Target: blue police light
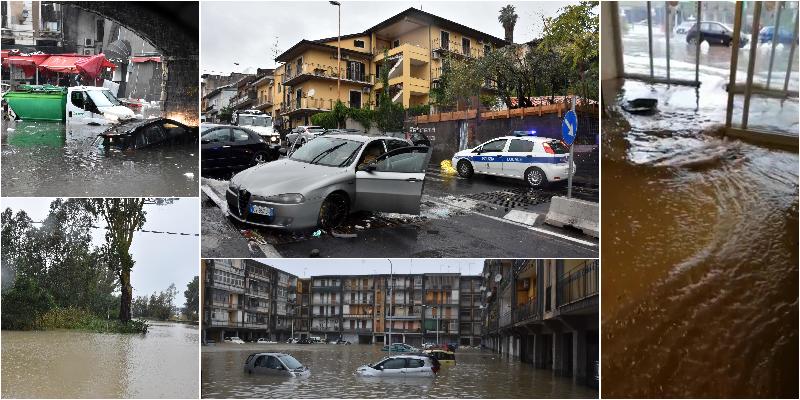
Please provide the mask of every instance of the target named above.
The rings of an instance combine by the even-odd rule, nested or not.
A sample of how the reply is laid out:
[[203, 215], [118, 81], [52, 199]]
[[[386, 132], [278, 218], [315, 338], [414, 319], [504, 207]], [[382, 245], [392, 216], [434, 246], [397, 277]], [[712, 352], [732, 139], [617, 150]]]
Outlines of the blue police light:
[[536, 136], [537, 131], [535, 130], [532, 130], [528, 131], [514, 131], [514, 136]]

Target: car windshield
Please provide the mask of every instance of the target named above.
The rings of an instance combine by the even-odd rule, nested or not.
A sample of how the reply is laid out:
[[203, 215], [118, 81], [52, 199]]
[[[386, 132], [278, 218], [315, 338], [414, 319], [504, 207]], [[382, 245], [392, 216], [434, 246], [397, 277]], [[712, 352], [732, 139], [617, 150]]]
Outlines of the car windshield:
[[303, 162], [328, 166], [341, 167], [346, 166], [352, 163], [358, 151], [364, 143], [339, 138], [320, 137], [311, 140], [293, 153], [290, 157], [290, 159]]
[[288, 368], [292, 370], [302, 367], [302, 364], [290, 355], [284, 355], [278, 357], [286, 366]]
[[308, 132], [313, 133], [321, 133], [325, 132], [325, 129], [320, 127], [309, 127], [308, 130]]
[[107, 90], [88, 90], [87, 93], [97, 107], [103, 107], [116, 106], [121, 104], [119, 100], [111, 94], [111, 92]]
[[258, 115], [239, 115], [239, 126], [259, 126], [268, 127], [272, 126], [272, 119], [270, 116]]

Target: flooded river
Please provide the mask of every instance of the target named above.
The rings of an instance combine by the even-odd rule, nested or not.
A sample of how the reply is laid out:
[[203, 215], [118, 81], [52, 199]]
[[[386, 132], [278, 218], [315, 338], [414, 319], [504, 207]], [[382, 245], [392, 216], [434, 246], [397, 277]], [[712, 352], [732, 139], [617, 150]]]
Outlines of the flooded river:
[[[535, 369], [528, 365], [489, 352], [476, 350], [462, 350], [457, 353], [457, 366], [443, 367], [436, 378], [391, 379], [363, 378], [353, 375], [356, 368], [365, 364], [378, 361], [388, 354], [376, 345], [342, 345], [324, 344], [304, 345], [270, 344], [261, 345], [255, 344], [236, 345], [224, 343], [202, 349], [202, 397], [213, 398], [447, 398], [597, 398], [597, 390], [573, 384], [571, 378], [555, 377], [551, 371]], [[311, 376], [305, 379], [269, 377], [249, 375], [243, 372], [243, 364], [248, 355], [260, 351], [287, 352], [311, 369]]]
[[113, 334], [104, 334], [82, 331], [63, 330], [53, 331], [2, 331], [2, 397], [7, 398], [198, 398], [197, 368], [198, 346], [198, 326], [172, 323], [153, 322], [147, 335]]
[[[630, 82], [604, 82], [604, 100], [612, 106], [627, 98], [649, 95], [659, 98], [660, 112], [653, 116], [633, 116], [618, 109], [604, 119], [602, 217], [603, 222], [602, 381], [604, 397], [798, 397], [798, 154], [765, 148], [721, 137], [717, 132], [724, 121], [725, 96], [721, 89], [722, 81], [710, 79], [700, 89]], [[797, 102], [785, 104], [793, 114], [795, 136], [797, 131]], [[760, 104], [775, 109], [779, 104]], [[772, 118], [764, 124], [779, 122]]]
[[69, 126], [58, 122], [4, 121], [2, 132], [2, 192], [7, 196], [198, 196], [198, 148], [196, 144], [164, 147], [133, 151], [104, 153], [93, 144], [97, 136], [108, 127], [83, 125]]

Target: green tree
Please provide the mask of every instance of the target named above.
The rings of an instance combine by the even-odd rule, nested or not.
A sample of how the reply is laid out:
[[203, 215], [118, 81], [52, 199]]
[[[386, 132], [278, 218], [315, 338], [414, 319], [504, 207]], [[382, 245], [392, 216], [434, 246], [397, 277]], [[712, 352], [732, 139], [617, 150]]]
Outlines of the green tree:
[[184, 292], [185, 302], [185, 311], [184, 313], [189, 319], [194, 321], [198, 319], [199, 305], [199, 277], [195, 276], [192, 281], [187, 284], [187, 288]]
[[36, 320], [55, 305], [53, 298], [45, 289], [40, 287], [34, 279], [24, 275], [17, 276], [12, 287], [2, 294], [2, 329], [34, 329]]
[[505, 40], [510, 43], [513, 43], [513, 33], [515, 25], [518, 19], [518, 16], [515, 11], [515, 7], [511, 5], [505, 5], [500, 11], [498, 18], [498, 20], [502, 25], [504, 29], [505, 36]]
[[229, 106], [224, 106], [226, 107], [221, 108], [218, 114], [218, 119], [219, 117], [220, 122], [230, 124], [232, 119], [234, 109], [233, 108]]
[[388, 76], [389, 70], [389, 65], [388, 50], [384, 50], [384, 56], [382, 65], [380, 71], [380, 76], [382, 84], [382, 89], [378, 101], [378, 105], [375, 112], [375, 118], [376, 126], [383, 132], [401, 131], [403, 127], [404, 117], [404, 109], [402, 104], [398, 104], [392, 101], [390, 94], [390, 89]]

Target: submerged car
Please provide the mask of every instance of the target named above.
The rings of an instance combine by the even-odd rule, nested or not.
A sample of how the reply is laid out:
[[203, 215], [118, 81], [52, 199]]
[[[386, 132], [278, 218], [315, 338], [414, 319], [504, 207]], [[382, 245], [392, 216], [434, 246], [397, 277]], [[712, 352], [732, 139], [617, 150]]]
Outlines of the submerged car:
[[416, 352], [420, 350], [404, 343], [394, 343], [392, 344], [383, 346], [382, 351], [397, 352]]
[[230, 180], [226, 198], [230, 217], [241, 222], [259, 226], [289, 230], [299, 230], [316, 228], [329, 229], [340, 225], [352, 211], [375, 211], [418, 215], [426, 169], [430, 156], [429, 147], [415, 146], [406, 140], [382, 136], [374, 137], [362, 135], [325, 135], [315, 139], [285, 158], [250, 168], [237, 174]]
[[277, 344], [277, 341], [269, 340], [265, 338], [260, 338], [255, 342], [258, 344]]
[[[569, 149], [560, 141], [555, 139], [535, 136], [524, 136], [520, 132], [518, 135], [501, 137], [486, 142], [472, 149], [467, 149], [456, 153], [452, 159], [452, 163], [461, 177], [469, 178], [476, 174], [491, 175], [522, 179], [531, 187], [540, 188], [551, 182], [566, 180], [569, 172]], [[573, 177], [575, 172], [574, 161], [572, 168]]]
[[341, 339], [340, 339], [333, 343], [338, 344], [349, 345], [353, 344], [352, 343], [348, 341]]
[[262, 163], [279, 159], [279, 145], [268, 144], [265, 139], [256, 132], [249, 129], [230, 125], [216, 125], [208, 126], [204, 124], [202, 128], [201, 143], [201, 167], [202, 171], [217, 170], [239, 170]]
[[374, 364], [363, 365], [356, 370], [357, 375], [365, 377], [435, 377], [440, 368], [440, 364], [436, 359], [424, 354], [418, 355], [398, 355], [388, 357]]
[[238, 337], [227, 337], [229, 338], [225, 338], [225, 342], [233, 343], [238, 344], [244, 344], [245, 342], [241, 339]]
[[456, 365], [455, 354], [453, 351], [441, 349], [430, 349], [423, 352], [430, 355], [437, 360], [443, 365]]
[[94, 145], [107, 149], [126, 150], [132, 150], [158, 146], [169, 145], [192, 144], [197, 142], [198, 132], [197, 127], [190, 127], [172, 119], [161, 118], [144, 120], [135, 120], [115, 125], [98, 135]]
[[244, 364], [244, 373], [254, 374], [295, 377], [306, 377], [310, 376], [310, 369], [302, 364], [289, 354], [281, 353], [255, 353], [249, 355]]
[[[788, 29], [781, 27], [779, 30], [777, 37], [777, 42], [785, 45], [790, 45], [794, 39], [794, 33]], [[759, 32], [758, 39], [760, 43], [772, 42], [775, 30], [774, 26], [764, 26]]]

